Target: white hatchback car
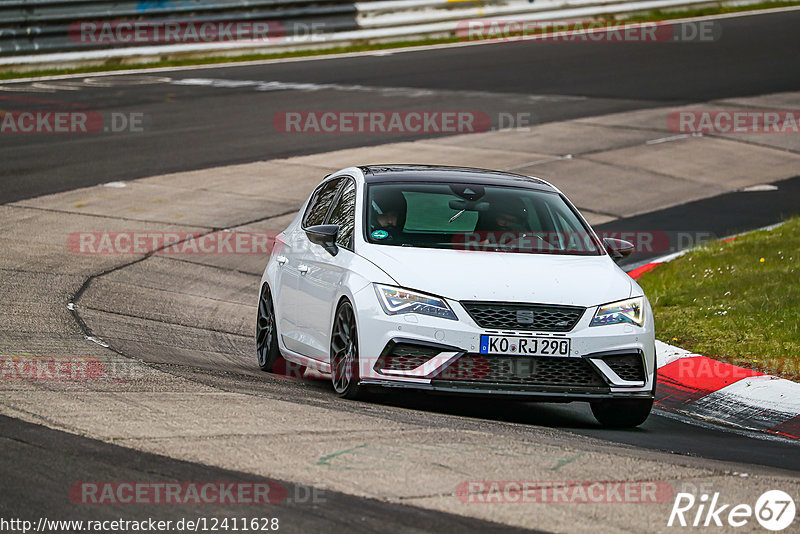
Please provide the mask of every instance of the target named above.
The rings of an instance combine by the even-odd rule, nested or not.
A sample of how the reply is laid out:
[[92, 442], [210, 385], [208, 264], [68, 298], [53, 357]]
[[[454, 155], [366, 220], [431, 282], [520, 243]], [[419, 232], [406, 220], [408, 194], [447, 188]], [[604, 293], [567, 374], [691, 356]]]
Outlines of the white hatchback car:
[[261, 280], [256, 338], [259, 368], [269, 372], [281, 358], [331, 374], [334, 389], [341, 397], [356, 398], [374, 385], [473, 395], [515, 396], [527, 400], [590, 402], [595, 417], [606, 426], [629, 427], [641, 424], [652, 410], [656, 377], [653, 313], [641, 287], [614, 263], [634, 249], [630, 243], [611, 239], [600, 240], [569, 200], [555, 186], [536, 178], [482, 169], [413, 165], [384, 165], [347, 168], [325, 177], [285, 232], [280, 233]]

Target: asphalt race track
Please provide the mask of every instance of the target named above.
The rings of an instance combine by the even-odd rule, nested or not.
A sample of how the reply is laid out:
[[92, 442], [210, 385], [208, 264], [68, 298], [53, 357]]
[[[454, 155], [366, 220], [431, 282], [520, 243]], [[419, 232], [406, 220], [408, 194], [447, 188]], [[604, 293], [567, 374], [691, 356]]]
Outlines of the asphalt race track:
[[[238, 516], [242, 507], [221, 504], [209, 509], [207, 505], [168, 508], [165, 515], [163, 506], [127, 505], [87, 507], [78, 506], [67, 498], [64, 490], [80, 477], [90, 476], [96, 479], [120, 477], [130, 480], [142, 480], [157, 474], [159, 480], [197, 480], [253, 483], [271, 481], [259, 477], [137, 452], [124, 448], [72, 435], [0, 416], [4, 457], [3, 484], [0, 488], [0, 514], [4, 517], [19, 517], [37, 522], [40, 510], [48, 510], [51, 518], [68, 517], [77, 520], [113, 520], [122, 517], [133, 520], [145, 520], [149, 517], [175, 521], [185, 518]], [[341, 531], [360, 532], [385, 532], [387, 517], [392, 517], [392, 532], [452, 532], [454, 528], [461, 532], [530, 532], [504, 525], [368, 499], [363, 499], [328, 491], [319, 494], [311, 506], [312, 497], [290, 484], [285, 484], [287, 500], [271, 506], [258, 507], [257, 511], [244, 511], [248, 518], [278, 517], [290, 531], [301, 532]], [[34, 496], [19, 489], [29, 485], [31, 478], [43, 482]], [[36, 457], [36, 463], [30, 464], [30, 457]], [[28, 514], [20, 515], [20, 510], [27, 510]]]
[[[595, 230], [616, 232], [633, 231], [644, 228], [665, 229], [675, 232], [681, 231], [704, 232], [711, 239], [720, 239], [750, 230], [775, 224], [800, 211], [800, 176], [780, 181], [774, 185], [776, 190], [751, 192], [739, 191], [725, 194], [635, 216], [617, 220], [595, 226]], [[636, 252], [621, 262], [622, 266], [640, 263], [658, 256], [660, 252], [648, 253]]]
[[[442, 109], [482, 111], [495, 118], [500, 113], [530, 113], [538, 123], [677, 104], [799, 90], [800, 11], [719, 20], [725, 39], [712, 43], [619, 44], [510, 43], [364, 55], [354, 57], [129, 74], [101, 81], [88, 75], [68, 80], [0, 84], [0, 105], [4, 110], [57, 109], [141, 112], [148, 127], [143, 133], [100, 133], [83, 136], [29, 135], [3, 136], [0, 151], [4, 171], [0, 189], [0, 204], [113, 181], [421, 138], [425, 134], [379, 135], [326, 134], [295, 136], [274, 131], [273, 116], [283, 110], [346, 110], [355, 108], [381, 110]], [[539, 405], [480, 401], [415, 394], [377, 394], [372, 403], [337, 402], [327, 380], [284, 381], [260, 372], [253, 361], [234, 359], [206, 368], [196, 368], [177, 354], [168, 364], [158, 357], [148, 363], [174, 375], [227, 391], [283, 399], [306, 405], [322, 403], [339, 411], [457, 431], [488, 429], [500, 435], [522, 433], [527, 426], [568, 432], [577, 440], [591, 440], [601, 447], [621, 446], [645, 457], [680, 456], [691, 465], [729, 463], [732, 470], [800, 473], [800, 456], [796, 441], [758, 436], [657, 412], [637, 430], [615, 431], [600, 428], [585, 404]], [[251, 475], [143, 453], [0, 416], [0, 431], [4, 461], [0, 463], [0, 514], [6, 517], [24, 509], [80, 518], [77, 508], [65, 497], [64, 487], [77, 479], [137, 480], [156, 475], [179, 480], [255, 480]], [[602, 230], [650, 229], [682, 230], [681, 221], [688, 221], [686, 229], [707, 231], [719, 237], [770, 224], [800, 212], [800, 176], [779, 182], [777, 191], [729, 193], [596, 226]], [[392, 531], [515, 532], [510, 526], [327, 491], [325, 502], [314, 506], [281, 506], [279, 515], [297, 531], [385, 532], [388, 520]], [[147, 508], [106, 508], [88, 513], [94, 519], [123, 513], [138, 517], [152, 515]], [[189, 507], [172, 512], [177, 517], [202, 513]], [[38, 491], [22, 491], [33, 477]], [[202, 515], [227, 513], [205, 507]], [[636, 255], [629, 262], [645, 261], [649, 255]], [[265, 82], [282, 82], [266, 90]]]
[[[337, 408], [353, 414], [378, 414], [393, 421], [425, 422], [434, 428], [452, 428], [456, 430], [487, 429], [500, 433], [521, 431], [517, 424], [561, 429], [580, 435], [648, 450], [742, 464], [753, 464], [800, 473], [800, 458], [796, 441], [774, 437], [766, 438], [712, 425], [700, 425], [688, 418], [681, 420], [669, 414], [661, 414], [656, 410], [645, 423], [632, 430], [622, 431], [605, 429], [599, 426], [586, 403], [555, 404], [523, 403], [502, 400], [492, 401], [408, 392], [402, 394], [377, 391], [369, 403], [340, 403]], [[221, 370], [183, 366], [179, 360], [173, 365], [158, 366], [165, 370], [225, 390], [262, 394], [262, 380], [270, 381], [270, 393], [299, 403], [316, 404], [330, 400], [331, 392], [328, 380], [299, 380], [274, 379], [248, 366], [248, 362], [237, 362], [227, 365]], [[455, 420], [442, 415], [457, 415]]]
[[[134, 112], [145, 114], [146, 133], [100, 133], [83, 136], [25, 135], [4, 137], [0, 152], [5, 174], [0, 189], [0, 203], [106, 182], [188, 170], [411, 139], [420, 135], [346, 134], [293, 135], [276, 133], [272, 124], [276, 112], [292, 110], [353, 110], [356, 97], [358, 109], [392, 110], [425, 109], [480, 110], [495, 118], [498, 112], [531, 114], [532, 124], [627, 110], [791, 90], [800, 86], [800, 72], [796, 63], [800, 35], [796, 30], [800, 14], [796, 11], [719, 20], [724, 38], [716, 42], [682, 43], [508, 43], [345, 58], [153, 73], [108, 81], [80, 84], [83, 79], [39, 84], [0, 84], [0, 102], [5, 110], [54, 109]], [[178, 80], [201, 78], [222, 81], [274, 81], [297, 84], [334, 84], [367, 88], [255, 90], [252, 86], [188, 86], [157, 82], [163, 78]]]

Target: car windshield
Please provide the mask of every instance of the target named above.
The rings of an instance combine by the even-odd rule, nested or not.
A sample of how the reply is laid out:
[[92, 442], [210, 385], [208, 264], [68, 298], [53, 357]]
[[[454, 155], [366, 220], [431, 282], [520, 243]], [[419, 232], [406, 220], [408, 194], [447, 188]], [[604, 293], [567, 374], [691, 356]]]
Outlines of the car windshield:
[[456, 183], [379, 183], [368, 185], [366, 211], [366, 238], [368, 242], [381, 245], [455, 249], [474, 251], [521, 253], [595, 255], [603, 253], [590, 231], [558, 193], [524, 188]]

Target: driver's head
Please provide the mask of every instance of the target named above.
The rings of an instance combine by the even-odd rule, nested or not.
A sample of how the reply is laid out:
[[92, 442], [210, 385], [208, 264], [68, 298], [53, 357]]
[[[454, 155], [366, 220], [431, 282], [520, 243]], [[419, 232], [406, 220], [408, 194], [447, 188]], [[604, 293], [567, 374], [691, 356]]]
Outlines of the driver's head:
[[377, 214], [376, 217], [377, 224], [382, 227], [397, 227], [399, 216], [399, 212], [396, 210], [391, 210], [380, 214]]
[[511, 212], [507, 212], [499, 211], [496, 215], [495, 220], [496, 224], [499, 229], [513, 228], [518, 226], [521, 224], [521, 220], [517, 214]]
[[380, 188], [372, 196], [371, 209], [372, 207], [372, 219], [377, 227], [384, 228], [400, 228], [404, 225], [407, 206], [405, 197], [400, 190], [392, 189], [386, 189]]
[[527, 226], [527, 211], [521, 201], [517, 198], [511, 197], [496, 201], [491, 204], [493, 204], [489, 219], [492, 229], [501, 230], [524, 230]]

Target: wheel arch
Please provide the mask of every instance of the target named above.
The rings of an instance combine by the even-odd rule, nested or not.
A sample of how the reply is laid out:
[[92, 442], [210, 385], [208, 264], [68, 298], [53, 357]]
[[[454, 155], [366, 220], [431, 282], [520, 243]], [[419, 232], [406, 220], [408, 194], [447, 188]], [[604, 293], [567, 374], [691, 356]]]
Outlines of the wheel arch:
[[343, 303], [348, 302], [353, 310], [354, 319], [356, 323], [356, 331], [357, 335], [360, 330], [357, 311], [352, 296], [345, 292], [341, 292], [336, 299], [332, 301], [336, 303], [332, 308], [328, 340], [328, 363], [332, 363], [331, 345], [336, 318], [337, 313]]

